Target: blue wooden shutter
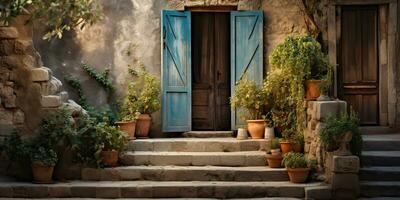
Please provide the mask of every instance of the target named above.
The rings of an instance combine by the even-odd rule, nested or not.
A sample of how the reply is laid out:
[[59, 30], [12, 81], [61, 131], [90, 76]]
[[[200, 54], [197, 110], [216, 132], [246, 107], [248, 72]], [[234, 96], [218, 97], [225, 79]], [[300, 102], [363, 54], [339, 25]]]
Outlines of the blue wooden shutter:
[[191, 131], [191, 47], [191, 33], [190, 29], [191, 23], [191, 17], [190, 12], [184, 12], [165, 10], [162, 13], [162, 68], [161, 72], [162, 80], [162, 132], [176, 132]]
[[[252, 80], [261, 85], [263, 78], [263, 11], [239, 11], [231, 13], [231, 94], [234, 95], [235, 86], [240, 79], [245, 78]], [[231, 116], [231, 123], [232, 129], [236, 129], [245, 125], [244, 121], [240, 120], [238, 112], [242, 112], [237, 110], [233, 110]]]

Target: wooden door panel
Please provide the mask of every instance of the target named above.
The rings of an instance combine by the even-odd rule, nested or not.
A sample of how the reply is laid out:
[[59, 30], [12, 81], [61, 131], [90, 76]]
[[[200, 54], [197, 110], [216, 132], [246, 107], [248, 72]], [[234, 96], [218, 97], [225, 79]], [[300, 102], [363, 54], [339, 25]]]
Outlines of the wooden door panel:
[[378, 11], [376, 6], [344, 6], [342, 9], [341, 24], [341, 40], [339, 74], [339, 96], [347, 102], [359, 115], [360, 120], [362, 125], [375, 125], [379, 124], [379, 95], [378, 44], [377, 46], [378, 30], [377, 18]]

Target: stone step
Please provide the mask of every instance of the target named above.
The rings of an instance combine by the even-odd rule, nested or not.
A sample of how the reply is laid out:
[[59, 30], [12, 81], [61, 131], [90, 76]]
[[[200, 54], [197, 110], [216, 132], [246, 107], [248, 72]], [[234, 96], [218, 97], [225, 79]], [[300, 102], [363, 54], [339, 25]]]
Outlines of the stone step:
[[121, 167], [100, 169], [88, 168], [83, 169], [81, 174], [82, 180], [91, 181], [124, 181], [141, 180], [164, 181], [241, 181], [245, 182], [258, 181], [289, 181], [287, 172], [285, 168], [274, 169], [262, 166], [260, 167], [231, 167], [209, 166], [129, 166], [125, 167]]
[[366, 197], [400, 197], [400, 182], [398, 181], [362, 181], [364, 182], [360, 182], [361, 196]]
[[366, 151], [400, 151], [400, 134], [386, 134], [384, 135], [364, 135], [363, 138], [363, 150]]
[[128, 145], [128, 150], [135, 151], [168, 151], [191, 152], [224, 152], [247, 151], [257, 151], [261, 149], [265, 149], [267, 144], [267, 140], [262, 139], [246, 140], [238, 140], [234, 138], [161, 138], [159, 139], [139, 139], [130, 141]]
[[362, 154], [362, 159], [361, 159], [365, 167], [366, 166], [400, 166], [400, 151], [363, 151]]
[[141, 151], [135, 152], [128, 152], [120, 158], [123, 165], [147, 165], [164, 166], [168, 165], [185, 166], [205, 166], [209, 165], [216, 166], [265, 166], [266, 162], [265, 155], [266, 155], [265, 151], [253, 151], [231, 152], [163, 152]]
[[233, 136], [233, 131], [191, 131], [183, 133], [183, 136], [187, 138], [232, 138]]
[[37, 198], [70, 198], [74, 197], [79, 198], [244, 198], [267, 197], [282, 197], [305, 198], [305, 187], [314, 187], [322, 184], [320, 182], [312, 183], [296, 184], [288, 182], [229, 182], [199, 181], [191, 182], [183, 181], [181, 182], [175, 181], [101, 181], [74, 181], [51, 184], [39, 184], [15, 182], [6, 182], [0, 183], [0, 197]]
[[400, 179], [400, 166], [398, 167], [367, 167], [361, 168], [359, 173], [360, 179], [360, 180], [367, 181], [399, 181]]

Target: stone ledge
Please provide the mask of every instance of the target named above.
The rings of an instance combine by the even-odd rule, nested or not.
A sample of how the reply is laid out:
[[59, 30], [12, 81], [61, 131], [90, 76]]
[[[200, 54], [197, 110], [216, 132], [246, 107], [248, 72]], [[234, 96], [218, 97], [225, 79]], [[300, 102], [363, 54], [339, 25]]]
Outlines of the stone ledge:
[[318, 186], [306, 187], [305, 190], [305, 198], [308, 199], [326, 200], [330, 200], [332, 197], [332, 190], [331, 186], [325, 185], [323, 186]]
[[0, 39], [13, 39], [18, 38], [18, 30], [14, 27], [0, 27]]
[[51, 74], [49, 69], [44, 67], [40, 67], [42, 68], [35, 68], [31, 70], [31, 78], [33, 82], [42, 82], [49, 81], [51, 78]]
[[60, 96], [54, 95], [50, 95], [46, 96], [42, 96], [41, 101], [41, 103], [42, 107], [47, 108], [53, 108], [60, 107], [62, 105], [62, 101]]

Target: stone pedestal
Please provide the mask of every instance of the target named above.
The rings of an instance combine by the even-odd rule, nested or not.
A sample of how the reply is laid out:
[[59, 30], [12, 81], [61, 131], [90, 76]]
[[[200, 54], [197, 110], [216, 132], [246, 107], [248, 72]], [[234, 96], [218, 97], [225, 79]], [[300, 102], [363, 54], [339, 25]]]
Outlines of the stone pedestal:
[[332, 189], [333, 199], [356, 199], [359, 195], [360, 191], [359, 186], [359, 180], [358, 173], [360, 165], [359, 162], [359, 158], [356, 156], [333, 156], [332, 169], [332, 179], [331, 183], [332, 185]]

